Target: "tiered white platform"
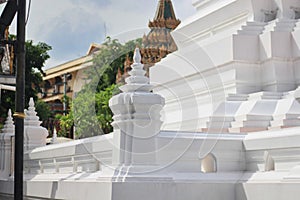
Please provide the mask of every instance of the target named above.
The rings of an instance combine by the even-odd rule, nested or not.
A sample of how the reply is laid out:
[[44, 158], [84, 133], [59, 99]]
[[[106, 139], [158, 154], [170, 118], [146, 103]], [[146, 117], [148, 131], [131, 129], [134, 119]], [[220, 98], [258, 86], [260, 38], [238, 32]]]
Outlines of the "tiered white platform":
[[[300, 83], [299, 63], [300, 53], [300, 34], [299, 23], [294, 11], [299, 6], [297, 1], [270, 0], [260, 1], [236, 0], [238, 1], [195, 1], [194, 4], [200, 12], [183, 23], [172, 33], [179, 48], [178, 51], [168, 56], [150, 70], [151, 82], [156, 85], [154, 91], [164, 97], [166, 101], [163, 129], [168, 130], [223, 132], [249, 132], [294, 126], [299, 126], [297, 115], [289, 115], [289, 113], [298, 114], [296, 99], [287, 93], [293, 93]], [[287, 117], [281, 118], [279, 123], [278, 110]], [[284, 111], [284, 107], [289, 105], [289, 100], [294, 106]]]

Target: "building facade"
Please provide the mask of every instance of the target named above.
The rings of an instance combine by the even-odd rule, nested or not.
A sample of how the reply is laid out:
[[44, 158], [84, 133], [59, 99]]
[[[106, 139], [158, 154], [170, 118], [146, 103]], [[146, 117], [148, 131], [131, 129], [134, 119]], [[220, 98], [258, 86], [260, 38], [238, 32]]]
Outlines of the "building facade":
[[92, 66], [93, 62], [93, 57], [101, 47], [100, 45], [96, 44], [92, 44], [89, 49], [86, 56], [81, 57], [57, 66], [52, 68], [46, 69], [45, 72], [46, 76], [43, 77], [42, 93], [40, 94], [40, 98], [44, 101], [48, 103], [52, 106], [52, 110], [56, 110], [59, 112], [63, 112], [63, 103], [62, 101], [65, 94], [69, 98], [73, 99], [76, 95], [88, 81], [85, 72], [85, 70]]
[[[88, 83], [89, 81], [87, 77], [86, 70], [90, 68], [93, 64], [93, 59], [94, 55], [98, 52], [102, 45], [95, 44], [91, 44], [86, 56], [81, 57], [57, 66], [52, 68], [46, 69], [45, 72], [46, 75], [43, 78], [43, 82], [39, 96], [39, 98], [48, 104], [54, 116], [46, 122], [46, 126], [53, 132], [55, 125], [58, 130], [59, 126], [57, 121], [54, 117], [57, 114], [67, 114], [70, 108], [69, 101], [76, 97], [76, 94], [82, 89], [84, 85]], [[68, 137], [73, 137], [71, 133]]]

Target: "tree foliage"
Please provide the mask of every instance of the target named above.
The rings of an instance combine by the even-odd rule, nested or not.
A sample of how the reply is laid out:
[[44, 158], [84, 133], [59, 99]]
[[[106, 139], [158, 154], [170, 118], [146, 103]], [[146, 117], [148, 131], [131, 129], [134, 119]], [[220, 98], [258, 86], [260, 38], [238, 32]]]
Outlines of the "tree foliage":
[[93, 136], [101, 134], [105, 134], [109, 133], [113, 130], [111, 125], [112, 121], [112, 113], [109, 107], [109, 100], [111, 97], [119, 92], [117, 84], [115, 85], [118, 68], [123, 69], [123, 64], [128, 54], [132, 58], [135, 47], [141, 45], [141, 39], [130, 41], [122, 45], [118, 40], [111, 40], [109, 37], [106, 42], [102, 44], [102, 48], [95, 57], [93, 67], [87, 71], [88, 77], [90, 81], [77, 95], [77, 96], [73, 101], [70, 115], [72, 115], [74, 120], [76, 136], [80, 138]]
[[59, 121], [60, 125], [59, 123], [60, 130], [59, 128], [57, 135], [58, 134], [59, 137], [67, 137], [69, 132], [70, 132], [74, 124], [73, 112], [71, 112], [66, 115], [57, 114], [55, 117]]
[[[30, 40], [25, 43], [26, 50], [25, 83], [25, 104], [28, 104], [30, 97], [33, 97], [36, 102], [37, 100], [37, 93], [40, 92], [40, 85], [42, 82], [42, 77], [43, 71], [42, 69], [47, 59], [51, 58], [48, 53], [52, 48], [47, 43], [40, 42], [36, 44], [31, 40]], [[14, 110], [15, 106], [15, 93], [8, 91], [2, 91], [1, 97], [0, 112], [0, 117], [5, 118], [7, 114], [8, 109]], [[48, 110], [44, 105], [42, 106], [40, 102], [37, 106], [41, 105], [41, 108], [37, 108], [38, 115], [43, 119], [46, 119], [43, 117]], [[15, 38], [15, 36], [10, 36], [10, 38]], [[41, 109], [45, 108], [46, 110]]]
[[113, 120], [112, 121], [113, 114], [110, 109], [109, 106], [109, 101], [112, 97], [115, 94], [119, 92], [118, 86], [114, 84], [95, 94], [96, 110], [97, 119], [103, 132], [105, 133], [109, 133], [113, 131], [111, 124]]
[[36, 102], [37, 98], [38, 91], [39, 93], [40, 91], [40, 86], [42, 82], [42, 76], [44, 73], [42, 69], [43, 68], [45, 63], [50, 57], [48, 53], [52, 48], [48, 45], [46, 43], [40, 42], [36, 44], [34, 44], [32, 40], [30, 40], [26, 42], [26, 59], [25, 80], [25, 102], [29, 102], [30, 97], [33, 97]]
[[141, 46], [141, 39], [133, 40], [128, 42], [122, 45], [118, 40], [114, 39], [107, 38], [106, 42], [103, 43], [100, 52], [95, 56], [94, 61], [94, 66], [88, 72], [90, 81], [92, 79], [90, 86], [95, 87], [95, 85], [98, 92], [116, 83], [116, 76], [118, 69], [123, 70], [123, 64], [126, 58], [126, 56], [133, 57], [133, 53], [136, 46]]
[[37, 100], [37, 102], [35, 104], [36, 111], [41, 121], [44, 122], [50, 118], [51, 116], [51, 110], [49, 104], [48, 104], [45, 102], [41, 100]]

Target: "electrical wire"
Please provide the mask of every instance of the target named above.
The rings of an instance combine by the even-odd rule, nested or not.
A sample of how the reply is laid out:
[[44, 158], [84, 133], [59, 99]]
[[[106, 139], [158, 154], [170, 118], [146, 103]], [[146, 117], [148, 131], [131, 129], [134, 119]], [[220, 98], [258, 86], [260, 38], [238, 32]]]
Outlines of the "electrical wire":
[[31, 0], [29, 0], [28, 9], [27, 15], [25, 23], [26, 26], [29, 18], [31, 7]]

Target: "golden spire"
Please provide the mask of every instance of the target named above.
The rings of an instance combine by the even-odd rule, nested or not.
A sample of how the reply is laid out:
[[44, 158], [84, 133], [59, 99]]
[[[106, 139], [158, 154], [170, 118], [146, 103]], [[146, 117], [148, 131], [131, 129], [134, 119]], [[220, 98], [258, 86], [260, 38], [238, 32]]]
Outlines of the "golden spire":
[[166, 19], [164, 20], [169, 19], [175, 19], [176, 21], [176, 17], [175, 14], [171, 0], [160, 0], [158, 6], [154, 19], [155, 20]]
[[171, 0], [160, 0], [158, 6], [154, 19], [152, 22], [150, 20], [149, 25], [150, 28], [155, 27], [161, 27], [170, 29], [174, 30], [180, 23], [180, 20], [176, 19], [176, 16], [173, 7], [173, 5]]

